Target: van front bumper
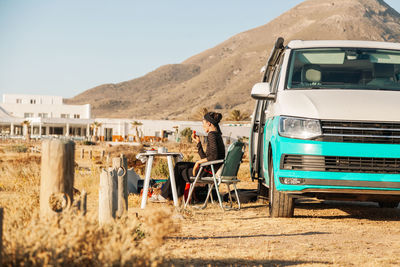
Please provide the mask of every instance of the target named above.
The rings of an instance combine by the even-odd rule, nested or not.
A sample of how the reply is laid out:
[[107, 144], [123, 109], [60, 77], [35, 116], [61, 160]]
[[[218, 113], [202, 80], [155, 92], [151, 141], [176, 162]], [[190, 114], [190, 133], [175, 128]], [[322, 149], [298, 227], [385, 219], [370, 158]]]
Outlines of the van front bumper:
[[[294, 139], [277, 136], [274, 154], [274, 163], [275, 183], [277, 190], [297, 194], [318, 192], [329, 193], [348, 193], [400, 195], [400, 145], [386, 144], [371, 144], [326, 142], [307, 140]], [[304, 163], [301, 168], [295, 166], [291, 170], [291, 165], [283, 162], [288, 155], [300, 162]], [[360, 166], [353, 165], [355, 160], [360, 161]], [[328, 159], [330, 166], [324, 166]], [[376, 167], [369, 167], [369, 164]]]

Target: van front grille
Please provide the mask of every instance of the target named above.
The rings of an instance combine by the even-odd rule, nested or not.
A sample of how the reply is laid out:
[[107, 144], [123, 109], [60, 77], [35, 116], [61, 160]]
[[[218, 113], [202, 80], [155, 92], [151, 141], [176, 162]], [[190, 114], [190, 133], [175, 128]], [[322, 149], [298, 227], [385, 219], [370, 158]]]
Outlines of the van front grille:
[[283, 155], [281, 161], [281, 169], [286, 170], [316, 171], [333, 172], [367, 173], [400, 174], [400, 158], [386, 158], [364, 157], [354, 157], [332, 156], [320, 156], [298, 155]]
[[322, 120], [321, 124], [323, 136], [316, 140], [322, 141], [333, 142], [367, 143], [388, 144], [400, 144], [400, 123], [385, 123], [363, 122], [354, 122], [336, 121], [332, 121]]

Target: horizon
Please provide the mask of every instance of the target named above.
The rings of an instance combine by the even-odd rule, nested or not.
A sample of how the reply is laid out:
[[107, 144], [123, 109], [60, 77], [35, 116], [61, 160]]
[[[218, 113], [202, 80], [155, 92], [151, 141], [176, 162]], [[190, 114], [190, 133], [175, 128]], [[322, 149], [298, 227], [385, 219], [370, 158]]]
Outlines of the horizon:
[[[209, 0], [201, 3], [184, 3], [175, 0], [167, 3], [156, 1], [149, 3], [129, 3], [121, 1], [110, 3], [103, 1], [86, 1], [82, 3], [75, 0], [65, 3], [43, 0], [33, 3], [5, 0], [0, 3], [0, 34], [5, 37], [0, 46], [0, 53], [2, 60], [0, 64], [0, 94], [54, 95], [69, 98], [99, 85], [113, 83], [118, 83], [137, 78], [163, 65], [180, 63], [186, 59], [213, 47], [239, 33], [264, 25], [303, 1], [299, 0], [289, 0], [284, 3], [270, 3], [260, 0], [254, 1], [251, 5], [237, 1], [222, 1], [215, 3]], [[386, 3], [399, 12], [400, 1], [387, 0]], [[242, 17], [239, 23], [237, 16]], [[230, 9], [226, 12], [227, 4]]]

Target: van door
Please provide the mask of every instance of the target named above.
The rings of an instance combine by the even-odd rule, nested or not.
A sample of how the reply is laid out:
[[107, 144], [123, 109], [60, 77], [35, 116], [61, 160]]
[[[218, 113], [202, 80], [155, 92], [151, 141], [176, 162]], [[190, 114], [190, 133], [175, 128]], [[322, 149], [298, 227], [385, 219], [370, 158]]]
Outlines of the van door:
[[260, 178], [260, 163], [259, 156], [262, 149], [262, 144], [264, 124], [264, 111], [266, 107], [267, 101], [265, 100], [257, 100], [252, 120], [252, 125], [251, 129], [250, 138], [249, 154], [251, 155], [250, 162], [250, 168], [252, 180]]
[[[274, 118], [266, 118], [266, 112], [272, 103], [272, 100], [257, 100], [255, 110], [253, 114], [252, 123], [252, 128], [251, 128], [249, 152], [251, 156], [250, 161], [250, 169], [252, 180], [264, 178], [263, 164], [264, 156], [263, 158], [264, 138], [264, 128], [267, 122]], [[269, 82], [271, 85], [272, 93], [276, 93], [279, 85], [280, 71], [282, 66], [283, 60], [283, 53], [282, 51], [277, 59], [276, 64], [270, 70], [269, 77], [262, 80], [265, 82]], [[264, 179], [261, 179], [261, 182], [264, 182]]]

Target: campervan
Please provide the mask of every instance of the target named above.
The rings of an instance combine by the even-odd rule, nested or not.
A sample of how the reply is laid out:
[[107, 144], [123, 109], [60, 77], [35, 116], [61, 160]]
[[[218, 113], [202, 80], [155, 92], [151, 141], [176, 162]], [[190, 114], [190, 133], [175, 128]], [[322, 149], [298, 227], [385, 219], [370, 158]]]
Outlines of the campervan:
[[295, 206], [294, 200], [302, 197], [324, 199], [366, 201], [376, 202], [380, 207], [395, 208], [400, 201], [400, 43], [362, 41], [309, 41], [293, 40], [284, 46], [284, 39], [280, 38], [276, 41], [266, 65], [262, 69], [262, 81], [254, 85], [251, 95], [256, 101], [250, 136], [250, 169], [252, 178], [259, 182], [259, 191], [268, 192], [271, 217], [292, 217]]

